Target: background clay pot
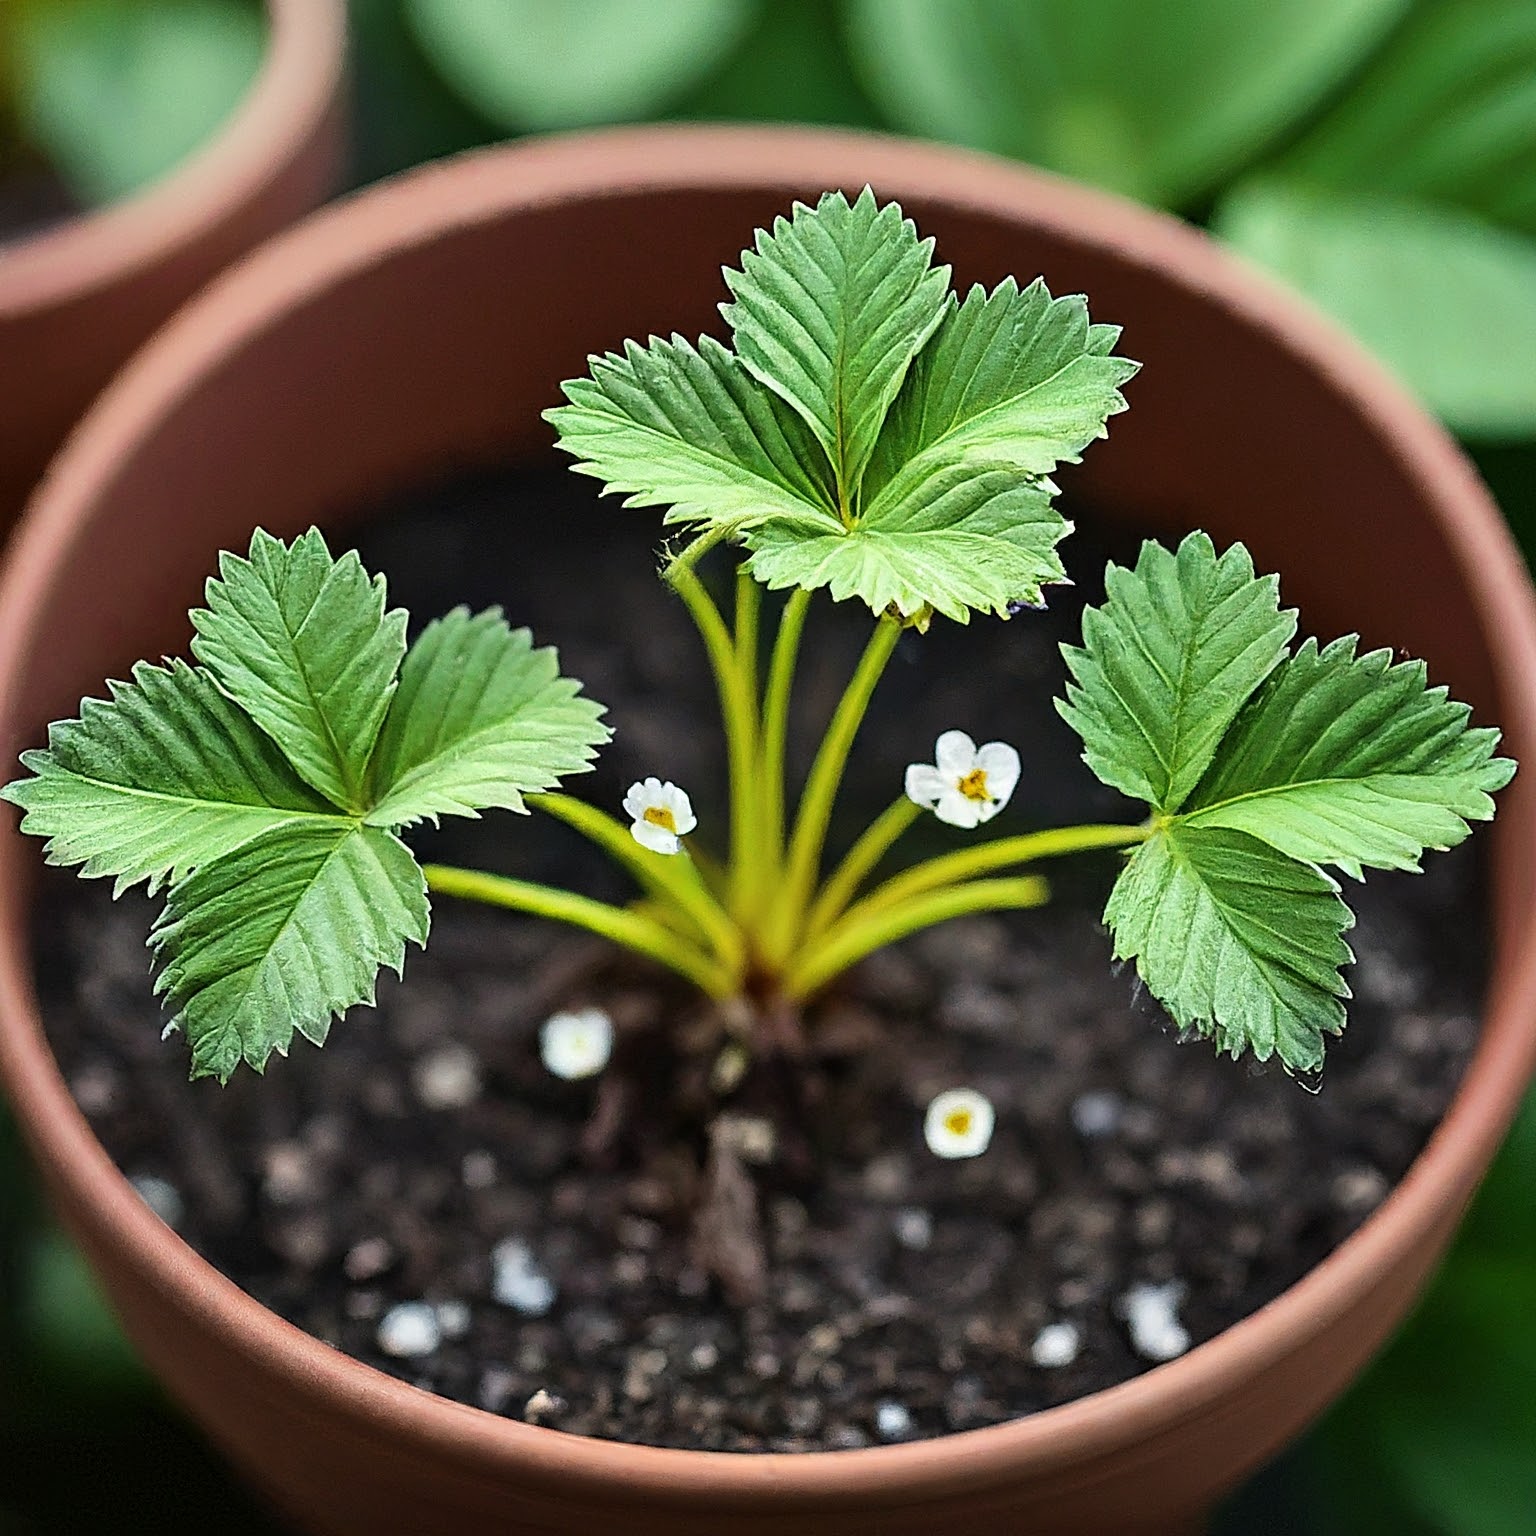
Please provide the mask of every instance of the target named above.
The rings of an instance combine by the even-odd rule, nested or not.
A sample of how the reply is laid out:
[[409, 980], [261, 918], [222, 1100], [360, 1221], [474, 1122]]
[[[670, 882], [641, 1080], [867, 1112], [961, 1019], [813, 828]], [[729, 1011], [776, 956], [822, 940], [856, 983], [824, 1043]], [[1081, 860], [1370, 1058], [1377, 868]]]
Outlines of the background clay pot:
[[[220, 281], [156, 340], [98, 404], [32, 508], [0, 596], [0, 755], [7, 761], [109, 674], [188, 639], [184, 615], [223, 546], [243, 546], [256, 523], [286, 536], [387, 490], [472, 461], [549, 451], [539, 412], [590, 352], [651, 331], [718, 329], [719, 267], [794, 197], [870, 182], [913, 214], [964, 283], [1043, 272], [1056, 292], [1084, 289], [1144, 365], [1131, 410], [1068, 482], [1090, 502], [1179, 530], [1202, 524], [1220, 541], [1242, 536], [1319, 633], [1352, 629], [1429, 658], [1433, 675], [1505, 728], [1511, 753], [1536, 765], [1536, 615], [1521, 562], [1496, 512], [1453, 445], [1376, 367], [1323, 321], [1177, 223], [1023, 170], [964, 153], [876, 138], [797, 130], [660, 129], [528, 144], [421, 171], [314, 218]], [[38, 850], [8, 830], [0, 841], [0, 1065], [39, 1162], [141, 1350], [217, 1443], [314, 1532], [602, 1531], [860, 1533], [1145, 1533], [1193, 1530], [1210, 1503], [1273, 1453], [1342, 1389], [1402, 1315], [1443, 1247], [1511, 1116], [1536, 1055], [1536, 787], [1529, 768], [1506, 794], [1494, 829], [1497, 959], [1480, 1047], [1448, 1117], [1399, 1188], [1351, 1240], [1276, 1302], [1185, 1357], [1106, 1393], [1020, 1421], [925, 1443], [804, 1457], [709, 1455], [594, 1442], [496, 1417], [425, 1395], [345, 1358], [267, 1313], [205, 1264], [149, 1213], [89, 1133], [44, 1044], [28, 977], [27, 886]]]
[[120, 364], [161, 322], [223, 266], [322, 201], [335, 185], [341, 161], [341, 100], [345, 47], [345, 0], [266, 0], [270, 31], [263, 65], [244, 99], [209, 143], [160, 181], [130, 199], [0, 245], [0, 508], [2, 535], [68, 429]]

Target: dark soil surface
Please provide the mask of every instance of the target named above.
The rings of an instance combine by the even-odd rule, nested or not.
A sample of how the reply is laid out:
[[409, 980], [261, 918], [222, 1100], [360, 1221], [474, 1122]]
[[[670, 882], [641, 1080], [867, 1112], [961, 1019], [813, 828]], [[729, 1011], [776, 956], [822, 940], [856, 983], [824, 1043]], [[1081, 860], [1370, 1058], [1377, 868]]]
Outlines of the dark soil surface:
[[[1115, 972], [1098, 915], [1117, 863], [1109, 854], [1051, 868], [1056, 900], [1041, 911], [953, 922], [872, 959], [809, 1020], [814, 1060], [797, 1074], [748, 1074], [708, 1174], [696, 1045], [709, 1019], [672, 984], [559, 930], [439, 899], [431, 946], [330, 1037], [225, 1088], [185, 1080], [185, 1047], [161, 1040], [143, 944], [151, 906], [57, 874], [46, 880], [37, 931], [44, 1005], [67, 1078], [102, 1139], [150, 1202], [201, 1252], [266, 1305], [362, 1360], [429, 1389], [505, 1414], [611, 1439], [737, 1450], [844, 1448], [991, 1424], [1118, 1383], [1156, 1363], [1128, 1329], [1123, 1298], [1137, 1285], [1174, 1285], [1176, 1323], [1198, 1344], [1270, 1300], [1326, 1255], [1378, 1205], [1434, 1128], [1473, 1046], [1484, 971], [1481, 871], [1469, 850], [1432, 860], [1426, 877], [1375, 878], [1359, 891], [1351, 1023], [1319, 1086], [1218, 1058], [1205, 1043], [1179, 1044], [1128, 972]], [[617, 736], [596, 773], [571, 787], [613, 808], [632, 779], [653, 773], [689, 787], [707, 836], [718, 833], [724, 801], [712, 693], [692, 628], [653, 575], [651, 513], [590, 510], [590, 488], [570, 476], [502, 472], [410, 497], [369, 525], [360, 547], [416, 616], [499, 601], [610, 706]], [[1085, 521], [1067, 557], [1082, 586], [1061, 593], [1051, 611], [904, 639], [856, 749], [838, 842], [855, 833], [948, 726], [1019, 745], [1025, 777], [995, 830], [1136, 815], [1089, 777], [1049, 701], [1105, 548]], [[621, 896], [624, 883], [545, 819], [499, 815], [413, 840], [421, 853]], [[557, 1082], [539, 1064], [537, 1028], [556, 1006], [605, 1005], [619, 1028], [615, 1060], [597, 1084]], [[991, 1149], [969, 1162], [941, 1162], [924, 1149], [921, 1117], [934, 1092], [965, 1083], [986, 1092], [999, 1112]], [[818, 729], [846, 677], [868, 621], [822, 607], [806, 638], [801, 696]], [[905, 858], [957, 844], [965, 836], [925, 819], [901, 848]], [[1065, 1322], [1081, 1343], [1070, 1363], [1049, 1364], [1040, 1330]], [[720, 1276], [740, 1290], [758, 1258], [767, 1268], [757, 1301], [732, 1303]], [[713, 1224], [696, 1220], [703, 1188], [714, 1189]]]

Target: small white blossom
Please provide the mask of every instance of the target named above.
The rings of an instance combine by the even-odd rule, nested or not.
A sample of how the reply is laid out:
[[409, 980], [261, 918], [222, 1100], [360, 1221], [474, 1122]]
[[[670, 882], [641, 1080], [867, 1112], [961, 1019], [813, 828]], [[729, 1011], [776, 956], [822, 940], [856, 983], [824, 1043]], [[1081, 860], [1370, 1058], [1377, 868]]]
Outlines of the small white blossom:
[[924, 1134], [928, 1148], [936, 1156], [947, 1159], [969, 1158], [985, 1153], [995, 1128], [995, 1112], [989, 1100], [973, 1089], [957, 1088], [940, 1093], [930, 1103], [925, 1115]]
[[541, 1060], [551, 1074], [566, 1080], [577, 1080], [593, 1076], [602, 1071], [611, 1056], [613, 1037], [612, 1021], [607, 1013], [595, 1006], [573, 1012], [559, 1012], [549, 1017], [540, 1028]]
[[693, 831], [697, 824], [688, 795], [674, 784], [651, 777], [631, 785], [622, 804], [632, 819], [631, 834], [643, 847], [670, 856], [681, 850], [680, 838]]
[[1020, 759], [1015, 748], [998, 740], [978, 747], [966, 732], [950, 729], [937, 738], [934, 763], [911, 764], [905, 771], [905, 793], [915, 803], [934, 812], [941, 822], [970, 829], [992, 818], [1008, 801], [1020, 777]]

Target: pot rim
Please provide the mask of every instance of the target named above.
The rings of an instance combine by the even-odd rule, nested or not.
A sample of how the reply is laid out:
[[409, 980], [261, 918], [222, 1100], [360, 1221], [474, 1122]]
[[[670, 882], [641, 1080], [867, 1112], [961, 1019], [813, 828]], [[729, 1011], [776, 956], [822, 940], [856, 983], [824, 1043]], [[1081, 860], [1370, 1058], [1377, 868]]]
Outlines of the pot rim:
[[345, 68], [346, 28], [344, 0], [263, 0], [269, 31], [257, 74], [225, 120], [203, 144], [152, 183], [120, 200], [0, 245], [0, 321], [61, 305], [94, 290], [124, 281], [167, 261], [175, 251], [198, 240], [260, 194], [311, 138], [333, 103]]
[[[1518, 549], [1491, 499], [1452, 440], [1361, 347], [1300, 299], [1172, 217], [976, 152], [845, 130], [689, 125], [599, 130], [480, 151], [412, 171], [314, 215], [223, 275], [149, 344], [90, 410], [20, 525], [0, 587], [0, 701], [25, 659], [24, 643], [56, 568], [119, 454], [225, 358], [277, 318], [398, 251], [512, 212], [669, 187], [896, 184], [935, 201], [1015, 216], [1026, 206], [1037, 225], [1066, 232], [1240, 317], [1306, 366], [1370, 425], [1422, 487], [1475, 601], [1505, 713], [1505, 740], [1518, 756], [1536, 764], [1536, 603]], [[19, 836], [0, 841], [0, 1072], [26, 1116], [36, 1155], [100, 1220], [112, 1245], [246, 1356], [260, 1356], [289, 1380], [332, 1395], [373, 1432], [407, 1434], [416, 1446], [577, 1495], [618, 1500], [644, 1490], [662, 1501], [686, 1490], [755, 1509], [931, 1498], [1085, 1460], [1162, 1425], [1203, 1417], [1230, 1382], [1276, 1366], [1302, 1337], [1333, 1323], [1411, 1248], [1417, 1236], [1457, 1216], [1512, 1118], [1536, 1059], [1536, 923], [1503, 923], [1476, 1051], [1446, 1115], [1403, 1179], [1353, 1236], [1275, 1300], [1178, 1359], [1097, 1394], [1008, 1423], [912, 1443], [844, 1451], [748, 1455], [626, 1445], [528, 1425], [426, 1393], [334, 1350], [269, 1312], [217, 1272], [150, 1212], [100, 1146], [70, 1095], [45, 1041], [30, 980]], [[1496, 895], [1500, 905], [1520, 900], [1512, 871], [1536, 863], [1536, 815], [1511, 813], [1536, 790], [1524, 774], [1506, 794]]]

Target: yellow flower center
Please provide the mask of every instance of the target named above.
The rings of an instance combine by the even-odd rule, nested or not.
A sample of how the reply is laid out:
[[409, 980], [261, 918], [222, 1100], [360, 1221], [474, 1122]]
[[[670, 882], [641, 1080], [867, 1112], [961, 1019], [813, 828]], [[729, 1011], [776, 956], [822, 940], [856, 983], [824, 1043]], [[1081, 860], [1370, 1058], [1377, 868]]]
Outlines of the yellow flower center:
[[677, 831], [675, 817], [671, 808], [661, 805], [647, 806], [643, 813], [643, 820], [648, 823], [662, 828], [666, 831], [675, 835]]
[[987, 802], [992, 799], [987, 784], [987, 775], [984, 769], [977, 766], [958, 780], [958, 788], [966, 798], [979, 802]]
[[971, 1109], [962, 1107], [950, 1110], [943, 1118], [944, 1129], [950, 1135], [958, 1139], [967, 1137], [972, 1132], [974, 1116]]

